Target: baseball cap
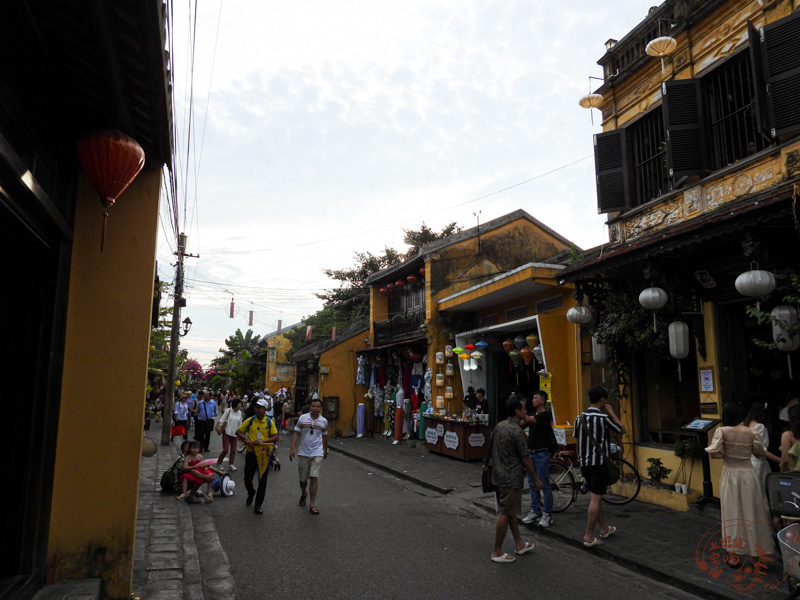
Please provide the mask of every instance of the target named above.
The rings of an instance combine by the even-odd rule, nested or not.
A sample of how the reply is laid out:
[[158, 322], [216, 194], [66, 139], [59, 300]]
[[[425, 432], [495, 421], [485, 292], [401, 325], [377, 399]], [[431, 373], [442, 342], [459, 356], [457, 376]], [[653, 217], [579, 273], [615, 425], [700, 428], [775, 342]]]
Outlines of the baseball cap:
[[265, 408], [268, 408], [268, 404], [265, 400], [261, 399], [259, 399], [256, 403], [256, 404]]

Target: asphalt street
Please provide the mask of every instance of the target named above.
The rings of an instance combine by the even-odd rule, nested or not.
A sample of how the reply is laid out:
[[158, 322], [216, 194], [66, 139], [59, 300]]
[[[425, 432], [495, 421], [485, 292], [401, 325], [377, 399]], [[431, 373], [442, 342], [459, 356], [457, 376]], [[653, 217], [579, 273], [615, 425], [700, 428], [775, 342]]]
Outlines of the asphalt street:
[[[280, 453], [282, 470], [270, 472], [263, 516], [245, 506], [243, 455], [236, 456], [239, 470], [230, 474], [237, 485], [237, 495], [229, 498], [216, 497], [215, 503], [191, 506], [192, 512], [212, 515], [221, 545], [227, 554], [240, 599], [253, 600], [303, 596], [310, 598], [481, 598], [500, 595], [505, 598], [612, 598], [616, 600], [648, 598], [696, 598], [682, 590], [654, 581], [622, 567], [523, 528], [523, 539], [536, 542], [536, 549], [511, 564], [498, 565], [489, 561], [494, 535], [494, 519], [464, 499], [428, 490], [332, 451], [323, 465], [317, 502], [321, 515], [315, 516], [298, 504], [300, 494], [295, 463], [288, 462], [289, 436], [283, 436]], [[510, 533], [503, 549], [513, 551]], [[209, 458], [219, 443], [215, 436]]]

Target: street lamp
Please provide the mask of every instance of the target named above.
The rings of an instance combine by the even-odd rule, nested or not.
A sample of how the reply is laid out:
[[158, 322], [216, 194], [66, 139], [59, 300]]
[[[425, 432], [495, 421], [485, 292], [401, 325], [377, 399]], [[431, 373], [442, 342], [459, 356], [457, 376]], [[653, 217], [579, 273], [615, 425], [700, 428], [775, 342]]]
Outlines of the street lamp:
[[187, 318], [183, 320], [183, 332], [179, 334], [182, 336], [186, 336], [191, 328], [192, 324], [191, 318], [187, 317]]

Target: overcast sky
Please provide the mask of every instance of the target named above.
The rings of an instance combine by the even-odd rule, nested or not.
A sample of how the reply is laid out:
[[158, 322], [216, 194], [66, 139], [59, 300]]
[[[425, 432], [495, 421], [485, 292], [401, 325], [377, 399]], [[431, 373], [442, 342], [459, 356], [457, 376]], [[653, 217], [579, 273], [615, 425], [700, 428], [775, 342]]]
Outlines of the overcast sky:
[[[381, 252], [385, 245], [402, 250], [403, 228], [418, 228], [423, 220], [435, 230], [453, 220], [466, 229], [475, 225], [478, 210], [482, 223], [521, 208], [584, 249], [608, 241], [603, 217], [596, 213], [592, 135], [600, 130], [597, 110], [592, 118], [577, 102], [602, 74], [597, 64], [608, 38], [620, 38], [645, 17], [653, 1], [617, 0], [612, 4], [583, 0], [569, 2], [465, 0], [292, 0], [208, 0], [176, 4], [173, 26], [178, 179], [182, 230], [188, 235], [188, 250], [201, 257], [187, 259], [187, 307], [180, 318], [190, 317], [195, 325], [180, 345], [206, 366], [237, 328], [247, 331], [249, 311], [254, 310], [254, 334], [262, 335], [298, 321], [322, 307], [313, 292], [333, 286], [321, 269], [351, 267], [355, 251]], [[162, 202], [162, 227], [158, 245], [159, 276], [171, 282], [174, 245], [163, 225], [168, 221]], [[197, 14], [193, 65], [189, 54], [190, 10]], [[231, 296], [235, 303], [235, 317], [229, 319]]]

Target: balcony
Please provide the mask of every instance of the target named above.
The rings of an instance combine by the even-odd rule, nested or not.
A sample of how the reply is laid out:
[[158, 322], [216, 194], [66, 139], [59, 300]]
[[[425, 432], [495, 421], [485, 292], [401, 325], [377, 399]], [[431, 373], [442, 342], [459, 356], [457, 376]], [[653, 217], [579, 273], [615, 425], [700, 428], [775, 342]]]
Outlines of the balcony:
[[374, 345], [377, 346], [420, 337], [425, 320], [424, 310], [407, 311], [396, 315], [389, 319], [374, 323]]

